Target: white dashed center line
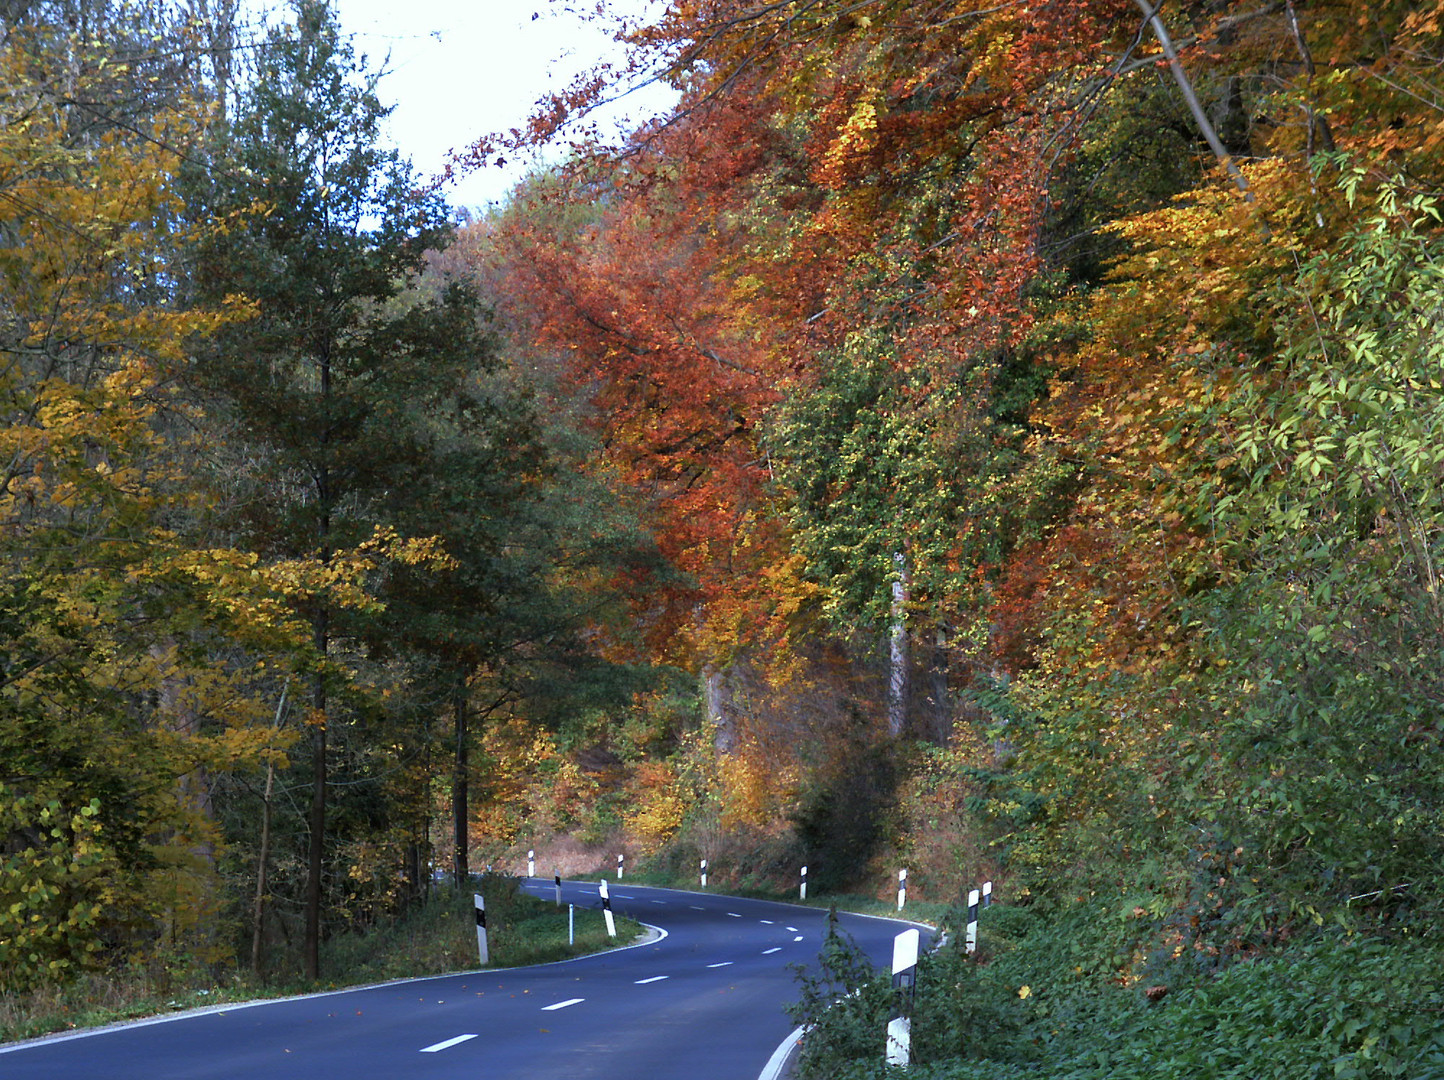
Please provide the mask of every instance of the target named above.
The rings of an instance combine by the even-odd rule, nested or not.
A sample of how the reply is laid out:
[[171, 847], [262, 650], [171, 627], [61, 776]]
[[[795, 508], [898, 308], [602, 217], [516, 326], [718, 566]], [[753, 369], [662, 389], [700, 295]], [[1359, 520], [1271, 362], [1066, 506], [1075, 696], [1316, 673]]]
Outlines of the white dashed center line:
[[691, 909], [699, 911], [705, 911], [705, 908], [695, 905], [690, 905]]
[[786, 929], [791, 932], [796, 933], [798, 932], [798, 928], [791, 926], [787, 926]]
[[728, 916], [731, 917], [741, 918], [742, 917], [739, 913], [727, 912]]
[[581, 998], [572, 998], [543, 1007], [542, 1011], [554, 1011], [580, 1003], [586, 999]]
[[670, 977], [666, 975], [659, 975], [634, 981], [636, 985], [643, 985], [668, 979]]
[[765, 925], [774, 925], [774, 922], [771, 920], [760, 920], [761, 923]]
[[651, 900], [650, 903], [657, 905], [665, 906], [667, 902], [660, 900]]
[[441, 1051], [479, 1036], [473, 1033], [471, 1034], [464, 1034], [442, 1041], [421, 1049], [422, 1053], [433, 1053]]
[[732, 966], [733, 962], [722, 962], [709, 964], [706, 966], [710, 969], [720, 968], [727, 966]]
[[767, 955], [775, 953], [781, 951], [781, 947], [774, 947], [763, 951], [762, 955]]
[[794, 942], [802, 942], [803, 938], [802, 934], [794, 937]]

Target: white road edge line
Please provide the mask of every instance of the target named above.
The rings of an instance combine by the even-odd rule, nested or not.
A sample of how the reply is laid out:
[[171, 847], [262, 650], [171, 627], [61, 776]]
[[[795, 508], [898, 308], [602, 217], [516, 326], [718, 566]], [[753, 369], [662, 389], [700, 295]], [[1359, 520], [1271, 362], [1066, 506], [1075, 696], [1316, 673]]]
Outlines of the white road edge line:
[[459, 1044], [478, 1037], [478, 1034], [472, 1033], [460, 1035], [431, 1045], [421, 1049], [419, 1052], [426, 1053], [433, 1053], [445, 1050]]
[[572, 998], [543, 1007], [541, 1011], [554, 1011], [574, 1005], [583, 1002], [585, 998]]
[[644, 985], [668, 979], [669, 975], [658, 975], [652, 977], [641, 979], [634, 982], [635, 985]]
[[729, 961], [727, 962], [719, 962], [706, 965], [709, 969], [713, 969], [728, 966], [732, 966], [734, 962]]
[[313, 993], [204, 1006], [164, 1015], [114, 1023], [100, 1027], [31, 1038], [0, 1045], [0, 1055], [21, 1051], [37, 1045], [78, 1040], [135, 1028], [175, 1022], [248, 1009], [344, 995], [381, 988], [432, 981], [450, 980], [460, 976], [489, 975], [503, 971], [511, 973], [549, 967], [582, 963], [601, 956], [654, 945], [670, 936], [667, 930], [642, 922], [647, 929], [657, 931], [658, 937], [594, 953], [546, 963], [514, 968], [489, 968], [469, 969], [438, 976], [433, 975], [396, 979]]

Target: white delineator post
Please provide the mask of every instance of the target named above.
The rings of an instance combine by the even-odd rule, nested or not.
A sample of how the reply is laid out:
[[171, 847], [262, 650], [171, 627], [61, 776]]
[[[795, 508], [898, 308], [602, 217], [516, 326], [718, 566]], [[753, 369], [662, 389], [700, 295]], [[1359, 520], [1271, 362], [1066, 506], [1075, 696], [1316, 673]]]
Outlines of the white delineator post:
[[978, 915], [980, 895], [979, 891], [975, 889], [969, 892], [968, 899], [968, 910], [965, 937], [965, 951], [969, 954], [975, 953], [977, 944]]
[[800, 899], [805, 900], [807, 895], [807, 877], [808, 867], [805, 865], [801, 867]]
[[901, 869], [898, 874], [897, 910], [903, 911], [906, 898], [907, 869]]
[[618, 880], [622, 880], [623, 874], [624, 854], [617, 854], [617, 865], [616, 872]]
[[527, 858], [528, 860], [528, 868], [527, 875], [529, 878], [535, 876], [535, 855], [534, 850], [529, 849]]
[[599, 894], [602, 900], [603, 912], [609, 938], [616, 938], [616, 932], [614, 916], [607, 882], [604, 878], [599, 884]]
[[981, 906], [984, 910], [992, 904], [992, 893], [993, 887], [991, 881], [985, 881], [982, 887], [981, 894]]
[[700, 859], [700, 883], [702, 888], [707, 887], [707, 859]]
[[484, 901], [482, 894], [474, 894], [475, 921], [480, 963], [483, 968], [489, 964], [489, 953]]
[[886, 1064], [907, 1067], [910, 1063], [910, 1013], [916, 978], [916, 967], [919, 953], [920, 933], [916, 928], [895, 936], [892, 965], [892, 983], [895, 990], [899, 991], [898, 1008], [901, 1014], [889, 1020], [887, 1027]]
[[562, 899], [561, 879], [559, 873], [554, 875], [555, 895], [555, 900], [556, 906], [560, 906]]

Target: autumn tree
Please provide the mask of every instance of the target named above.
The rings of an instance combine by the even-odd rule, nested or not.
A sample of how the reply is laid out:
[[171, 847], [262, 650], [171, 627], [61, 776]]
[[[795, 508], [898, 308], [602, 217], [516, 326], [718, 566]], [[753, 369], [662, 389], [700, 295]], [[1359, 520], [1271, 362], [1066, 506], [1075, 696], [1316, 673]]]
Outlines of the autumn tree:
[[[451, 226], [439, 197], [420, 194], [406, 162], [379, 143], [378, 127], [386, 112], [376, 95], [376, 78], [340, 36], [330, 7], [305, 1], [294, 8], [295, 24], [274, 28], [255, 53], [255, 66], [237, 91], [230, 119], [218, 134], [211, 174], [196, 181], [196, 203], [213, 213], [242, 216], [239, 225], [214, 239], [201, 268], [203, 295], [242, 291], [256, 304], [256, 318], [221, 336], [196, 374], [227, 422], [224, 467], [232, 493], [226, 519], [242, 543], [269, 558], [314, 558], [324, 568], [393, 520], [408, 491], [420, 490], [433, 461], [429, 412], [466, 408], [455, 396], [465, 372], [487, 355], [479, 336], [476, 296], [458, 284], [435, 292], [415, 290], [427, 250], [444, 246]], [[310, 806], [307, 824], [304, 961], [308, 977], [316, 977], [327, 864], [327, 804], [333, 742], [347, 714], [361, 685], [353, 675], [367, 632], [319, 592], [302, 601], [314, 651], [308, 719]]]

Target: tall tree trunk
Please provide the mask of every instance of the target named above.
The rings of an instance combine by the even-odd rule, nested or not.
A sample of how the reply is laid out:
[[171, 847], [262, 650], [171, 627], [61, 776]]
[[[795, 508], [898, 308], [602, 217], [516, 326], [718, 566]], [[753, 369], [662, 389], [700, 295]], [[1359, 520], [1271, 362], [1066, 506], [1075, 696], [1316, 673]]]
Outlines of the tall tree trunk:
[[[319, 953], [325, 843], [325, 809], [327, 774], [327, 692], [322, 672], [317, 674], [314, 685], [312, 736], [312, 796], [308, 819], [310, 830], [308, 851], [303, 946], [303, 968], [306, 978], [314, 981], [320, 978]], [[317, 351], [321, 421], [318, 436], [318, 461], [315, 477], [318, 513], [317, 536], [322, 564], [330, 563], [330, 530], [333, 496], [329, 466], [331, 426], [330, 407], [332, 403], [332, 341], [322, 340]], [[329, 610], [323, 597], [313, 622], [315, 650], [324, 663], [329, 648]]]
[[703, 668], [703, 675], [706, 699], [707, 719], [715, 725], [714, 746], [718, 752], [727, 753], [732, 751], [736, 742], [735, 718], [733, 713], [731, 688], [728, 684], [728, 669], [709, 664]]
[[[303, 947], [303, 971], [308, 980], [314, 981], [320, 978], [319, 958], [325, 831], [325, 805], [327, 774], [327, 694], [323, 676], [317, 674], [313, 691], [312, 746], [312, 792], [308, 818], [309, 830]], [[315, 639], [318, 652], [324, 657], [328, 644], [328, 632], [324, 610], [316, 622]]]
[[900, 737], [906, 729], [910, 674], [910, 655], [906, 615], [908, 597], [908, 573], [905, 553], [898, 552], [893, 555], [897, 573], [892, 585], [889, 692], [888, 697], [888, 731], [894, 737]]
[[457, 888], [463, 887], [469, 879], [469, 754], [468, 707], [466, 687], [464, 681], [457, 691], [453, 707], [455, 728], [455, 756], [452, 789], [452, 805], [454, 824], [454, 839], [453, 870]]
[[951, 704], [948, 685], [949, 663], [947, 632], [945, 628], [937, 628], [929, 669], [930, 688], [929, 697], [933, 712], [934, 736], [939, 745], [946, 745], [951, 735], [952, 725]]

